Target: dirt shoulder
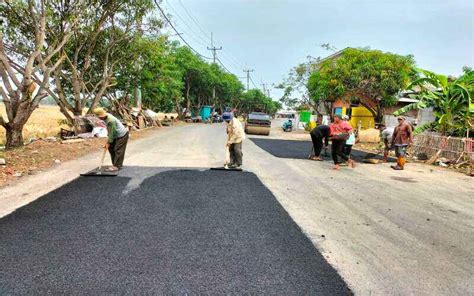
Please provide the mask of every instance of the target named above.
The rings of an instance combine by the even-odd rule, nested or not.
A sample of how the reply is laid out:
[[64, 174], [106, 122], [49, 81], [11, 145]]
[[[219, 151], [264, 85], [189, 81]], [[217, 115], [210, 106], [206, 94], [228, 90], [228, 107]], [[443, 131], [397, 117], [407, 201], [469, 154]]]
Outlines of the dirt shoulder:
[[[0, 188], [19, 182], [24, 176], [39, 174], [50, 168], [59, 165], [63, 162], [79, 158], [88, 154], [101, 150], [106, 140], [102, 138], [87, 139], [82, 142], [70, 143], [64, 143], [60, 141], [53, 142], [44, 140], [39, 140], [18, 149], [3, 151], [3, 156], [6, 160], [7, 164], [0, 167]], [[138, 131], [131, 131], [130, 138], [132, 141], [146, 137], [158, 130], [167, 128], [156, 127]]]

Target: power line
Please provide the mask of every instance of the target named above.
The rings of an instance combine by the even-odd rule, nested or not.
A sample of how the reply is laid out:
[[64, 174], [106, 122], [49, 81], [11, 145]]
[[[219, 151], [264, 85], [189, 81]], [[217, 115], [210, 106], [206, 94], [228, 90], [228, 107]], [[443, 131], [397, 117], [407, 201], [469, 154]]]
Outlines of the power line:
[[[214, 63], [218, 62], [227, 72], [232, 73], [225, 65], [222, 60], [217, 57], [217, 51], [222, 50], [222, 46], [220, 47], [215, 47], [213, 43], [213, 35], [211, 32], [211, 47], [206, 47], [213, 52], [213, 58], [207, 57], [201, 54], [196, 50], [181, 36], [182, 34], [178, 32], [175, 26], [166, 15], [163, 10], [157, 2], [157, 0], [154, 0], [155, 4], [158, 8], [166, 20], [182, 41], [193, 51], [199, 56], [206, 59], [212, 59]], [[198, 20], [190, 13], [184, 5], [181, 0], [179, 0], [180, 5], [182, 6], [185, 12], [189, 17], [197, 26], [198, 29], [205, 35], [207, 35], [200, 25]], [[222, 55], [232, 64], [237, 68], [241, 68], [240, 64], [236, 58], [229, 52], [225, 53], [223, 51]], [[250, 72], [254, 72], [254, 70], [247, 69], [243, 71], [247, 73], [247, 92], [249, 89], [250, 80], [256, 89], [258, 88], [250, 76]], [[194, 33], [196, 33], [177, 12], [170, 4], [167, 0], [168, 5], [180, 20]], [[194, 38], [190, 35], [192, 39], [203, 45], [202, 42]], [[198, 33], [196, 36], [205, 41]], [[213, 97], [215, 96], [213, 91]]]
[[231, 71], [227, 69], [227, 68], [222, 62], [219, 58], [216, 58], [216, 59], [220, 64], [228, 73], [233, 73]]
[[250, 77], [250, 81], [251, 81], [255, 89], [259, 89], [258, 88], [254, 82], [251, 76], [248, 77]]
[[[179, 5], [183, 8], [184, 12], [188, 15], [192, 22], [196, 24], [197, 28], [208, 38], [209, 34], [202, 26], [199, 21], [186, 7], [182, 1], [183, 0], [179, 0]], [[224, 52], [224, 50], [221, 54], [225, 60], [229, 61], [236, 69], [241, 69], [243, 66], [237, 60], [230, 52]], [[211, 45], [213, 41], [213, 37], [211, 32]], [[223, 63], [221, 60], [221, 64]], [[184, 21], [182, 18], [181, 19]]]
[[200, 31], [205, 35], [203, 36], [208, 36], [208, 32], [205, 32], [205, 31], [201, 26], [199, 22], [187, 9], [184, 5], [181, 0], [179, 0], [179, 3], [183, 8], [185, 12], [196, 25]]
[[[177, 11], [171, 4], [169, 1], [165, 1], [167, 2], [167, 6], [173, 11], [174, 15], [176, 15], [182, 22], [190, 31], [193, 34], [189, 34], [190, 37], [194, 40], [199, 43], [203, 46], [207, 46], [208, 42], [209, 41], [203, 38], [195, 31], [194, 31], [193, 27], [189, 25], [186, 21]], [[199, 39], [193, 37], [192, 35], [193, 35], [199, 38]]]
[[214, 46], [213, 41], [213, 35], [211, 32], [211, 47], [207, 47], [208, 50], [212, 51], [213, 55], [213, 61], [214, 65], [216, 63], [217, 53], [218, 50], [222, 50], [222, 46], [218, 48]]
[[193, 51], [199, 56], [206, 59], [212, 59], [209, 57], [207, 57], [201, 54], [196, 50], [183, 38], [175, 27], [166, 15], [163, 10], [158, 3], [157, 0], [154, 0], [154, 2], [157, 7], [165, 19], [172, 28], [183, 42]]
[[235, 62], [235, 59], [231, 58], [230, 54], [229, 57], [224, 50], [221, 55], [224, 56], [222, 57], [230, 63], [228, 64], [231, 64], [234, 68], [239, 69], [245, 68], [243, 66], [243, 65], [237, 62]]

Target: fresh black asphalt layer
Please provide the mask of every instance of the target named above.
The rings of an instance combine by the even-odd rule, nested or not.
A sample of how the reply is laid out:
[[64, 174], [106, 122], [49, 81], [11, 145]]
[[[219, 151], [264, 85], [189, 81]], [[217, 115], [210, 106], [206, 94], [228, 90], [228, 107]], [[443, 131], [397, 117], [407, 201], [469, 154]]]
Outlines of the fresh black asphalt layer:
[[[250, 138], [255, 144], [264, 150], [276, 157], [281, 158], [304, 159], [308, 159], [309, 154], [312, 152], [312, 142], [310, 141], [284, 140], [274, 139]], [[362, 162], [364, 158], [368, 153], [363, 151], [352, 149], [351, 158], [358, 162]], [[324, 149], [321, 154], [321, 157], [326, 160], [331, 160], [331, 147], [328, 147], [328, 151], [327, 155], [324, 155]], [[378, 155], [374, 158], [379, 159], [383, 159], [383, 156]]]
[[113, 178], [79, 178], [5, 217], [0, 220], [0, 295], [61, 294], [119, 294], [198, 295], [247, 294], [274, 295], [346, 295], [352, 293], [336, 271], [331, 267], [280, 205], [272, 194], [253, 173], [243, 172], [171, 170], [150, 177], [134, 190], [125, 190], [131, 178], [120, 176]]

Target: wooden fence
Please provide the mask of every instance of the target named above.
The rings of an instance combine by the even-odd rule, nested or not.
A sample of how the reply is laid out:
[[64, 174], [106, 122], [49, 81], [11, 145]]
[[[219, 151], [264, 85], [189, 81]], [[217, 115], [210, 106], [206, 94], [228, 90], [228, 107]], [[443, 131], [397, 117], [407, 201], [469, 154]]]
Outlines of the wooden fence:
[[416, 156], [425, 153], [429, 159], [436, 155], [440, 158], [445, 158], [454, 163], [466, 162], [466, 161], [470, 162], [474, 161], [474, 154], [473, 147], [474, 139], [468, 138], [446, 137], [431, 133], [426, 133], [415, 136], [412, 154]]

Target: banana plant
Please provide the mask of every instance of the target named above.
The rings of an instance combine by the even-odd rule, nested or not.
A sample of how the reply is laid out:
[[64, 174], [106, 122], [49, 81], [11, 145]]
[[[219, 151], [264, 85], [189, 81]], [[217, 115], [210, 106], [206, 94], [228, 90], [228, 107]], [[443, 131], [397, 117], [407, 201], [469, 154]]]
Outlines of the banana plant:
[[467, 131], [473, 128], [473, 115], [470, 110], [471, 99], [474, 93], [474, 70], [467, 70], [461, 77], [452, 81], [446, 76], [422, 69], [417, 69], [421, 77], [410, 84], [408, 89], [416, 91], [414, 95], [409, 96], [419, 101], [408, 105], [393, 113], [397, 116], [403, 114], [411, 110], [432, 107], [436, 120], [435, 125], [431, 125], [434, 129], [444, 135], [459, 136], [464, 136]]

